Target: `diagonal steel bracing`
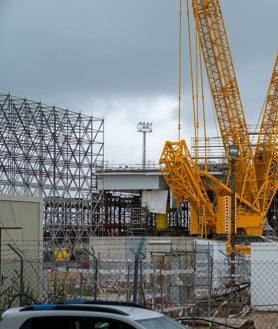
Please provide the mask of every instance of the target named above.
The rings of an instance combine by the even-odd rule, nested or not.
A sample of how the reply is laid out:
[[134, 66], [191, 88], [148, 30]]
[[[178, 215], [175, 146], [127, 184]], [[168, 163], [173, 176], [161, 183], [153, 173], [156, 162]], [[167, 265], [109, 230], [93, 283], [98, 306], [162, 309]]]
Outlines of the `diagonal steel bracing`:
[[101, 199], [98, 195], [95, 172], [97, 168], [103, 165], [104, 135], [104, 120], [63, 109], [20, 98], [14, 97], [8, 94], [0, 94], [0, 193], [5, 194], [35, 196], [41, 196], [44, 201], [44, 239], [50, 244], [60, 248], [82, 242], [94, 231], [94, 227], [100, 219], [100, 205]]

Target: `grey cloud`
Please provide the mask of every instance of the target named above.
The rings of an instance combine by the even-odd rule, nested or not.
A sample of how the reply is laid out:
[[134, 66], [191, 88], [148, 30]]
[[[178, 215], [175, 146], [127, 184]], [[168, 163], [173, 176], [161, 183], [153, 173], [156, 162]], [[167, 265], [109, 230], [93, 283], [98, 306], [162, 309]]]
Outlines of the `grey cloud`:
[[[106, 127], [111, 127], [109, 120], [116, 120], [114, 113], [121, 110], [127, 127], [132, 130], [129, 124], [134, 124], [134, 135], [129, 139], [132, 149], [132, 143], [137, 143], [136, 122], [155, 118], [152, 145], [152, 153], [158, 154], [163, 141], [176, 135], [176, 127], [178, 83], [178, 38], [179, 0], [46, 0], [0, 0], [0, 35], [1, 45], [0, 68], [0, 92], [8, 92], [19, 97], [25, 97], [61, 107], [98, 115], [108, 121]], [[259, 0], [220, 0], [229, 38], [240, 89], [249, 123], [255, 124], [267, 89], [277, 48], [277, 22], [278, 0], [270, 0], [263, 3]], [[183, 80], [182, 84], [183, 100], [183, 132], [186, 136], [192, 126], [190, 74], [188, 64], [188, 43], [183, 48]], [[173, 100], [165, 105], [171, 109], [160, 113], [160, 106], [155, 103], [157, 99]], [[105, 148], [112, 151], [115, 138], [110, 130], [107, 143], [113, 143]], [[214, 113], [209, 113], [206, 125], [215, 126]], [[184, 20], [183, 41], [187, 37], [185, 18]], [[123, 138], [133, 133], [121, 131]], [[108, 158], [114, 158], [115, 154], [109, 153]], [[208, 107], [211, 107], [210, 98], [208, 94]]]

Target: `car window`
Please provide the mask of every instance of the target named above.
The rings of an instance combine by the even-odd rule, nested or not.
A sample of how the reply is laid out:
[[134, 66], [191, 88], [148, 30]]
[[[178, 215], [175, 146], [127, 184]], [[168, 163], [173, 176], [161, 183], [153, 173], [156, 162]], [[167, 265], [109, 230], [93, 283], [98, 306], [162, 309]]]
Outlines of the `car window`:
[[31, 318], [24, 322], [20, 329], [134, 329], [133, 327], [121, 321], [110, 319], [98, 317], [97, 318], [93, 317], [59, 317], [55, 316], [53, 317], [37, 317]]
[[158, 329], [156, 328], [163, 329], [184, 329], [184, 326], [182, 325], [170, 318], [164, 316], [162, 317], [153, 318], [147, 319], [138, 320], [136, 321], [145, 328], [148, 329]]
[[81, 321], [81, 328], [79, 329], [133, 329], [135, 328], [121, 321], [113, 319], [97, 317], [98, 318], [88, 317], [83, 317]]
[[73, 317], [67, 318], [69, 317], [34, 317], [36, 318], [31, 318], [24, 322], [24, 324], [19, 328], [22, 329], [81, 329], [80, 324], [80, 320]]
[[25, 322], [20, 328], [21, 329], [81, 329], [80, 322], [80, 320], [73, 317], [67, 318], [69, 317], [34, 317], [36, 318], [31, 318], [26, 321]]

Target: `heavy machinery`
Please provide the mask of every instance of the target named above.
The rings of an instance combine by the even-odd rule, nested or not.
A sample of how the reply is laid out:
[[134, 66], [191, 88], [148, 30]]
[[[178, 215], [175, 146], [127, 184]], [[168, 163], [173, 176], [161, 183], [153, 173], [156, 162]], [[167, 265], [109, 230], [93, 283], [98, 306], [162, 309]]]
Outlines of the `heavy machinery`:
[[[161, 171], [179, 206], [184, 202], [190, 203], [190, 234], [204, 237], [224, 235], [228, 237], [228, 245], [231, 235], [262, 236], [266, 216], [278, 187], [278, 152], [277, 140], [278, 126], [278, 54], [277, 54], [265, 104], [264, 111], [255, 149], [251, 143], [233, 64], [232, 58], [219, 0], [192, 0], [193, 10], [197, 32], [210, 87], [213, 102], [222, 140], [227, 166], [227, 174], [225, 180], [214, 176], [206, 168], [202, 170], [197, 158], [193, 158], [184, 140], [174, 142], [166, 141], [160, 159]], [[245, 252], [243, 248], [238, 248], [238, 252]]]

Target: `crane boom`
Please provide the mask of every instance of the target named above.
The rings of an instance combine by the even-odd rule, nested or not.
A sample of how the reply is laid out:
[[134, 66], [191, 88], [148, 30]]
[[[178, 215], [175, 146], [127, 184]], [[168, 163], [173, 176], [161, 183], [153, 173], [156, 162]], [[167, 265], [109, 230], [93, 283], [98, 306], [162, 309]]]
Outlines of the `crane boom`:
[[257, 195], [257, 185], [254, 165], [252, 159], [253, 159], [252, 146], [250, 140], [236, 77], [227, 36], [219, 2], [218, 0], [193, 0], [193, 10], [196, 23], [196, 27], [200, 41], [214, 105], [222, 139], [226, 157], [228, 160], [229, 147], [232, 145], [238, 145], [240, 156], [237, 160], [237, 164], [236, 189], [242, 198], [253, 204], [255, 208], [258, 208]]
[[[163, 166], [160, 170], [164, 178], [175, 197], [176, 202], [180, 206], [185, 201], [190, 201], [192, 209], [196, 217], [192, 219], [191, 228], [191, 234], [199, 234], [199, 226], [204, 225], [204, 227], [209, 226], [211, 221], [214, 227], [215, 217], [215, 213], [199, 174], [199, 171], [191, 156], [185, 141], [182, 140], [178, 142], [166, 142], [160, 158], [160, 162]], [[206, 218], [206, 224], [201, 222]]]
[[261, 204], [261, 208], [262, 214], [266, 215], [278, 186], [277, 174], [278, 176], [278, 157], [277, 142], [278, 128], [277, 124], [278, 120], [278, 53], [277, 53], [271, 80], [269, 86], [266, 100], [259, 134], [254, 157], [255, 168], [256, 168], [257, 185], [259, 189], [258, 198]]

